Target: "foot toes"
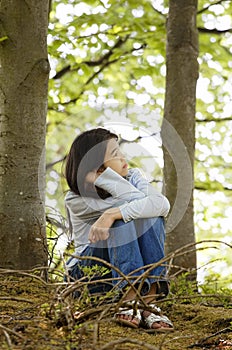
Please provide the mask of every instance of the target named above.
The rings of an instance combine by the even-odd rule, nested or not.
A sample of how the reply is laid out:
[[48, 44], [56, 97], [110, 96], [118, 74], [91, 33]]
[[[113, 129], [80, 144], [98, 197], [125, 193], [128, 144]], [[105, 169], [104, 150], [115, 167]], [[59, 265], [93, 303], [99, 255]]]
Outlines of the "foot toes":
[[116, 319], [121, 323], [129, 326], [130, 325], [134, 327], [134, 328], [138, 328], [139, 324], [140, 324], [141, 318], [140, 312], [137, 311], [137, 314], [134, 315], [134, 311], [132, 309], [130, 310], [123, 310], [122, 312], [115, 315]]
[[149, 311], [145, 310], [142, 314], [143, 320], [148, 329], [152, 329], [159, 330], [164, 329], [168, 330], [168, 329], [172, 330], [173, 328], [171, 321], [165, 316], [163, 315], [157, 315]]
[[153, 323], [151, 328], [156, 329], [162, 328], [160, 327], [163, 326], [159, 323], [155, 322]]

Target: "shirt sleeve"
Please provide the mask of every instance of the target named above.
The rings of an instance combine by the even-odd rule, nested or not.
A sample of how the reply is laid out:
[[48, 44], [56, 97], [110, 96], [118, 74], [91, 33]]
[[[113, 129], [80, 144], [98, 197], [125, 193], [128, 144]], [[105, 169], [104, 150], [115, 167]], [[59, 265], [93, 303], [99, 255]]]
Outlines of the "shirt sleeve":
[[105, 211], [113, 207], [123, 208], [126, 205], [133, 200], [143, 198], [145, 197], [144, 193], [135, 188], [132, 184], [114, 171], [110, 168], [107, 168], [97, 179], [94, 184], [99, 187], [107, 191], [111, 196], [105, 199], [88, 197], [82, 197], [71, 192], [71, 191], [67, 194], [65, 199], [66, 207], [69, 209], [72, 223], [76, 223], [79, 219], [83, 220], [87, 220], [96, 219]]
[[[95, 182], [96, 185], [106, 190], [114, 197], [123, 199], [127, 202], [119, 206], [124, 222], [128, 222], [134, 219], [143, 218], [149, 218], [161, 216], [167, 216], [170, 206], [168, 199], [153, 187], [142, 175], [139, 169], [132, 169], [129, 176], [129, 182], [111, 169], [107, 168], [98, 178]], [[106, 181], [106, 177], [110, 181]]]
[[129, 202], [136, 199], [144, 198], [145, 194], [138, 189], [132, 184], [120, 175], [110, 168], [108, 167], [97, 179], [94, 184], [96, 186], [101, 188], [105, 190], [112, 195], [113, 198], [124, 200], [128, 202]]

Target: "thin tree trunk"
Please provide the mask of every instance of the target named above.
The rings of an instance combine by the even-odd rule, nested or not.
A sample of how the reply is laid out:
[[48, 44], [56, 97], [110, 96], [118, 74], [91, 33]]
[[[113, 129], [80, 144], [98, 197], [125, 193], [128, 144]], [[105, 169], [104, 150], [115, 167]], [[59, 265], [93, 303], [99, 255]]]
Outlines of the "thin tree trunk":
[[45, 178], [45, 148], [47, 96], [47, 87], [49, 71], [49, 65], [47, 57], [47, 46], [46, 42], [48, 22], [48, 14], [49, 0], [12, 1], [6, 0], [0, 0], [0, 37], [5, 39], [0, 42], [0, 177], [0, 267], [18, 269], [30, 269], [36, 266], [45, 266], [47, 262], [47, 253], [44, 200]]
[[[198, 65], [197, 61], [198, 51], [198, 35], [196, 25], [197, 0], [170, 0], [169, 14], [167, 25], [167, 65], [166, 88], [164, 119], [162, 126], [162, 134], [164, 154], [164, 186], [165, 192], [171, 203], [172, 210], [167, 222], [167, 253], [170, 253], [186, 245], [195, 244], [194, 223], [193, 198], [193, 177], [195, 142], [195, 113], [196, 91], [196, 84], [198, 76]], [[174, 264], [189, 270], [196, 268], [196, 254], [195, 250], [175, 259]], [[191, 249], [195, 249], [194, 245]]]

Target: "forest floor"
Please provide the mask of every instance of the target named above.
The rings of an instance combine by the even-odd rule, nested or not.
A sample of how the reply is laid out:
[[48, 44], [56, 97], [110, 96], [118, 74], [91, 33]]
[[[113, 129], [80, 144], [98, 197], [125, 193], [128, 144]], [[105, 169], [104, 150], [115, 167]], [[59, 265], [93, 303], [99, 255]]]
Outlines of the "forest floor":
[[[0, 269], [0, 350], [46, 350], [50, 349], [65, 350], [104, 350], [108, 349], [127, 350], [131, 349], [168, 350], [201, 349], [227, 350], [232, 349], [232, 293], [204, 295], [190, 291], [178, 292], [171, 292], [168, 298], [158, 304], [174, 324], [175, 330], [171, 333], [162, 334], [158, 333], [150, 333], [141, 328], [135, 329], [119, 325], [114, 320], [113, 316], [115, 310], [111, 304], [104, 303], [101, 299], [95, 305], [84, 293], [82, 300], [70, 298], [69, 289], [61, 283], [46, 283], [36, 275], [19, 272], [11, 272]], [[77, 310], [82, 311], [79, 318], [73, 315]]]

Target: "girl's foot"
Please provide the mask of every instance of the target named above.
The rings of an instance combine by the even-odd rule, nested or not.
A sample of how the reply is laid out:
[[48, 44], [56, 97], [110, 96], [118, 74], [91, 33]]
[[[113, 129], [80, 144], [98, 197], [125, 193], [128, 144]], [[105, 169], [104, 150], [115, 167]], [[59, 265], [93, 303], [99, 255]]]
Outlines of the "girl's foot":
[[154, 305], [149, 305], [153, 307], [153, 312], [147, 310], [143, 310], [141, 314], [143, 323], [145, 327], [149, 329], [150, 331], [161, 332], [169, 332], [174, 330], [174, 327], [172, 323], [168, 318], [168, 317], [161, 314], [161, 310]]
[[137, 328], [140, 326], [141, 320], [141, 314], [140, 310], [135, 310], [132, 308], [130, 309], [126, 308], [120, 308], [118, 312], [115, 315], [115, 320], [119, 323], [133, 328]]

